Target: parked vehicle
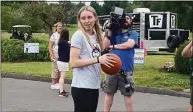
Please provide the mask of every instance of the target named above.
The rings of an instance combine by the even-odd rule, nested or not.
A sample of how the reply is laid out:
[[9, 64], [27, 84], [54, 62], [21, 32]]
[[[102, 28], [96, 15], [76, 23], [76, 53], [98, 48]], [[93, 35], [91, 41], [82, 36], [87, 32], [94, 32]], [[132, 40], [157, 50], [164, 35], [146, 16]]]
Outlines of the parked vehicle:
[[12, 36], [10, 36], [10, 39], [20, 39], [26, 41], [30, 39], [31, 38], [32, 38], [31, 26], [27, 25], [16, 25], [12, 26]]
[[[173, 52], [175, 49], [177, 47], [186, 40], [188, 40], [190, 30], [180, 29], [178, 29], [177, 24], [178, 18], [177, 13], [169, 12], [151, 12], [150, 9], [146, 8], [135, 8], [132, 13], [125, 13], [132, 15], [133, 23], [132, 28], [138, 32], [139, 33], [138, 46], [140, 48], [144, 48], [148, 51], [159, 51], [166, 50], [170, 52]], [[109, 18], [110, 18], [110, 15], [104, 15], [99, 17], [101, 25], [103, 25], [105, 21]]]

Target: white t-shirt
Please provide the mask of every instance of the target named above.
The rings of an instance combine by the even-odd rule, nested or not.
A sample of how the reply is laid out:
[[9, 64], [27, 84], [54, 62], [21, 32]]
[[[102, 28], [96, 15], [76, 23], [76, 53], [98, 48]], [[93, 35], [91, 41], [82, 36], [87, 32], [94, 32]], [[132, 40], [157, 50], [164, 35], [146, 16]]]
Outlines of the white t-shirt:
[[55, 34], [54, 32], [50, 38], [51, 39], [49, 40], [54, 42], [53, 48], [52, 48], [55, 54], [56, 54], [56, 58], [58, 58], [58, 42], [60, 35], [58, 32], [55, 32]]
[[[100, 88], [101, 76], [101, 67], [99, 63], [98, 63], [96, 64], [95, 64], [83, 67], [77, 68], [73, 68], [73, 75], [72, 82], [71, 86], [74, 87], [81, 88], [98, 89]], [[79, 48], [81, 50], [79, 58], [80, 57], [82, 59], [87, 59], [99, 56], [100, 54], [100, 47], [97, 41], [96, 40], [97, 35], [90, 36], [91, 43], [93, 46], [93, 48], [91, 48], [89, 44], [85, 39], [86, 38], [81, 30], [77, 30], [73, 35], [71, 41], [71, 46], [74, 47]]]

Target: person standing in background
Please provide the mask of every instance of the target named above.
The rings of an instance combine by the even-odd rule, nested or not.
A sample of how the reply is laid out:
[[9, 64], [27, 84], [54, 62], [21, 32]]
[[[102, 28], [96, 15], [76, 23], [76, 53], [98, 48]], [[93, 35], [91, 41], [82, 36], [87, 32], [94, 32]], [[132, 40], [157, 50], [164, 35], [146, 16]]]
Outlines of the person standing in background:
[[59, 82], [58, 84], [59, 78], [59, 72], [57, 67], [57, 63], [56, 62], [58, 58], [58, 40], [60, 36], [60, 34], [63, 28], [63, 24], [60, 22], [59, 21], [56, 25], [56, 32], [52, 34], [52, 36], [50, 38], [49, 43], [49, 47], [50, 59], [52, 63], [52, 71], [51, 75], [52, 83], [50, 88], [53, 89], [59, 89]]
[[59, 84], [60, 87], [59, 94], [60, 97], [65, 97], [63, 96], [67, 97], [68, 95], [68, 91], [67, 93], [64, 89], [64, 79], [66, 76], [66, 74], [69, 70], [69, 65], [68, 61], [69, 63], [70, 48], [69, 33], [68, 29], [63, 29], [61, 32], [60, 37], [58, 41], [58, 53], [59, 59], [58, 57], [57, 65], [60, 73]]

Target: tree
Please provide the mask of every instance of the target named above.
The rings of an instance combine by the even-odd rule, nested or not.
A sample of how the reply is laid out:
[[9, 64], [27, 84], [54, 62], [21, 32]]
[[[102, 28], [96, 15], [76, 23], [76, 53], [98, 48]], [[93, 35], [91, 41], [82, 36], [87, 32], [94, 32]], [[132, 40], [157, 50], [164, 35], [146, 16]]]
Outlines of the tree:
[[9, 31], [10, 27], [12, 24], [13, 19], [13, 15], [12, 8], [8, 6], [2, 6], [1, 9], [2, 16], [1, 19], [1, 28], [2, 30], [6, 30]]
[[31, 17], [39, 17], [44, 23], [45, 27], [47, 30], [49, 34], [49, 38], [51, 36], [53, 32], [52, 31], [52, 27], [53, 27], [55, 23], [60, 22], [66, 23], [67, 24], [73, 16], [75, 14], [76, 10], [75, 6], [70, 3], [72, 2], [62, 1], [57, 4], [58, 3], [52, 3], [48, 4], [47, 2], [42, 2], [42, 1], [40, 2], [29, 2], [25, 5], [25, 9], [24, 10], [26, 15], [30, 16]]
[[102, 15], [109, 15], [111, 11], [113, 11], [114, 6], [114, 2], [110, 1], [104, 1], [104, 3], [102, 7], [102, 12], [103, 10]]
[[2, 6], [1, 10], [3, 14], [2, 15], [2, 19], [1, 17], [2, 21], [1, 22], [2, 30], [6, 30], [6, 31], [10, 32], [11, 26], [18, 24], [24, 24], [32, 26], [32, 32], [35, 32], [40, 29], [45, 28], [42, 26], [44, 26], [42, 21], [37, 17], [32, 17], [25, 15], [24, 10], [24, 8], [26, 4], [26, 2], [19, 1], [15, 2], [11, 1], [5, 1], [7, 2], [2, 2]]
[[90, 6], [92, 6], [95, 10], [97, 14], [97, 15], [101, 15], [102, 13], [101, 7], [98, 2], [94, 1], [91, 1]]
[[124, 11], [129, 4], [129, 2], [127, 1], [116, 1], [115, 4], [116, 7], [119, 7], [124, 9]]
[[66, 25], [71, 23], [71, 21], [76, 14], [77, 13], [77, 9], [75, 5], [68, 1], [60, 1], [59, 4], [59, 9], [61, 12], [62, 20], [61, 21], [66, 24]]
[[70, 23], [73, 24], [77, 24], [77, 17], [78, 11], [79, 11], [81, 7], [85, 6], [85, 3], [81, 1], [77, 4], [76, 4], [72, 2], [71, 2], [74, 6], [74, 10], [73, 8], [74, 12], [74, 15], [71, 15]]
[[113, 12], [115, 7], [123, 8], [126, 12], [128, 11], [125, 10], [128, 6], [129, 5], [131, 4], [127, 1], [109, 1], [105, 0], [103, 6], [102, 7], [102, 11], [103, 11], [102, 15], [109, 15], [111, 11], [112, 12]]
[[[17, 24], [17, 21], [21, 21], [18, 23], [25, 23], [23, 18], [21, 17], [22, 13], [22, 12], [19, 11], [21, 6], [26, 2], [23, 2], [19, 1], [21, 2], [8, 1], [4, 2], [6, 1], [2, 1], [1, 4], [2, 5], [1, 10], [2, 14], [1, 17], [2, 15], [1, 20], [1, 29], [4, 30], [8, 31], [9, 32], [12, 25]], [[19, 12], [21, 13], [16, 13]]]
[[125, 10], [126, 12], [131, 13], [133, 12], [133, 9], [138, 8], [139, 8], [143, 7], [141, 3], [142, 2], [134, 1], [132, 2], [128, 2], [126, 7]]
[[54, 7], [52, 10], [52, 6], [47, 4], [46, 2], [29, 2], [25, 5], [24, 9], [24, 12], [26, 16], [33, 17], [37, 17], [37, 18], [39, 17], [45, 24], [46, 30], [47, 28], [50, 36], [52, 33], [52, 26], [56, 23], [56, 19], [54, 19], [55, 14], [53, 12], [55, 11]]

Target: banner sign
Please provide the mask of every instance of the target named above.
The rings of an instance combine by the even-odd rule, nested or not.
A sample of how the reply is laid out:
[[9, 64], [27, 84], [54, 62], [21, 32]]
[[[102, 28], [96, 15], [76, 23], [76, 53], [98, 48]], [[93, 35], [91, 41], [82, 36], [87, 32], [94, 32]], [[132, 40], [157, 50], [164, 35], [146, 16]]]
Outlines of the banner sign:
[[144, 64], [145, 62], [145, 57], [144, 52], [145, 54], [144, 49], [135, 49], [134, 62], [134, 64]]
[[24, 43], [24, 53], [39, 53], [39, 43]]

